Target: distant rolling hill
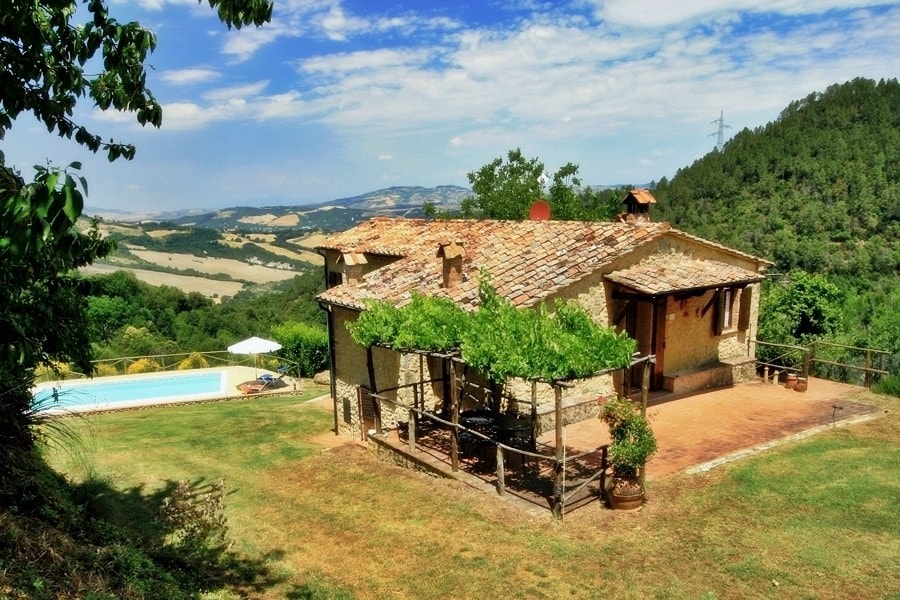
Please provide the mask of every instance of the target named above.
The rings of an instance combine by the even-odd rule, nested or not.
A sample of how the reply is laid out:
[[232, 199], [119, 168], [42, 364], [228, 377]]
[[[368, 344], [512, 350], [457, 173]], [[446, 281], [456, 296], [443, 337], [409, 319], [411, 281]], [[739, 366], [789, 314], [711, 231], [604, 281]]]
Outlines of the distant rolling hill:
[[131, 214], [117, 211], [87, 210], [92, 214], [113, 221], [135, 221], [142, 220], [163, 221], [179, 225], [223, 230], [264, 231], [291, 229], [341, 231], [377, 215], [415, 217], [423, 217], [423, 206], [429, 202], [442, 209], [455, 208], [472, 191], [458, 186], [446, 185], [432, 188], [416, 186], [397, 186], [315, 205], [294, 206], [235, 207], [212, 211], [189, 210], [180, 212]]

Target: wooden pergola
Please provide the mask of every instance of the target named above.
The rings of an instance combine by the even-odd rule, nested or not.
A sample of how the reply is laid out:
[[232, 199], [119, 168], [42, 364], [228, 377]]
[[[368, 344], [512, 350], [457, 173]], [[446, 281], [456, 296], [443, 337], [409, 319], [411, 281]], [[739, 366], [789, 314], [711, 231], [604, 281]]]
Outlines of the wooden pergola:
[[[372, 346], [366, 352], [371, 389], [359, 387], [360, 416], [364, 393], [374, 400], [375, 436], [384, 436], [381, 418], [381, 402], [407, 410], [408, 455], [417, 454], [417, 426], [423, 418], [450, 430], [450, 470], [454, 473], [460, 470], [460, 433], [495, 446], [496, 458], [497, 491], [502, 497], [506, 492], [506, 455], [519, 454], [521, 462], [526, 459], [552, 461], [553, 492], [550, 503], [553, 516], [561, 520], [567, 501], [579, 494], [589, 485], [598, 480], [602, 493], [608, 468], [606, 444], [594, 450], [573, 456], [566, 456], [564, 441], [563, 390], [574, 386], [572, 380], [535, 378], [526, 380], [531, 383], [531, 449], [525, 449], [506, 444], [460, 422], [460, 390], [456, 366], [466, 365], [457, 352], [433, 352], [414, 349], [404, 349], [396, 351], [419, 356], [419, 380], [408, 384], [376, 390]], [[554, 392], [555, 456], [537, 453], [533, 442], [537, 436], [537, 387], [538, 383], [549, 384]], [[564, 480], [567, 463], [600, 452], [600, 467], [575, 488], [566, 493]], [[651, 366], [655, 361], [653, 354], [641, 357], [635, 356], [625, 370], [638, 365], [643, 365], [641, 389], [642, 414], [646, 414], [646, 407], [649, 390]], [[443, 383], [443, 417], [424, 408], [425, 384]], [[426, 357], [440, 359], [444, 367], [442, 377], [425, 380], [423, 362]], [[414, 399], [411, 405], [385, 395], [405, 388], [413, 388]], [[621, 369], [614, 368], [592, 373], [589, 378], [610, 374]], [[497, 385], [491, 385], [491, 395], [497, 394]], [[363, 440], [368, 436], [362, 431]], [[644, 474], [641, 468], [642, 483]]]

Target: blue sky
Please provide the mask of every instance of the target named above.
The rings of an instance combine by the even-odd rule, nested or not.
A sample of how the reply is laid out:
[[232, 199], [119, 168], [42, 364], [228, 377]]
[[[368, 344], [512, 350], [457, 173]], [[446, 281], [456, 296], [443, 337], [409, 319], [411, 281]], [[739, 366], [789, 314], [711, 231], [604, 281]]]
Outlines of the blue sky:
[[1, 145], [8, 160], [30, 177], [30, 164], [83, 162], [91, 207], [139, 211], [255, 205], [295, 205], [322, 202], [396, 185], [468, 185], [465, 174], [519, 146], [528, 157], [539, 157], [551, 172], [568, 162], [576, 163], [585, 184], [636, 184], [670, 176], [714, 148], [715, 120], [723, 110], [728, 135], [772, 121], [789, 102], [856, 77], [893, 78], [900, 74], [900, 2], [868, 2], [864, 0], [670, 0], [480, 1], [276, 0], [273, 22], [263, 27], [228, 31], [209, 8], [192, 0], [111, 1], [109, 11], [121, 21], [137, 20], [158, 34], [158, 50], [150, 57], [149, 85], [164, 108], [162, 129], [141, 129], [130, 116], [80, 106], [78, 116], [98, 134], [137, 145], [136, 159], [111, 164], [47, 133], [31, 116], [22, 115]]

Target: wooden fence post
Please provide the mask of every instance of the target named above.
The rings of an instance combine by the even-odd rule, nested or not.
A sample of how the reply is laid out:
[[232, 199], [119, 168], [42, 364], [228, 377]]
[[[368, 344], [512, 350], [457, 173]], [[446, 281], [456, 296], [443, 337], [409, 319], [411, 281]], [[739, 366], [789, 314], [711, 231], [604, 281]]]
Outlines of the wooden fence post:
[[809, 371], [811, 356], [811, 350], [808, 348], [804, 350], [804, 354], [802, 370], [802, 377], [808, 380], [809, 375]]
[[408, 411], [408, 447], [411, 454], [416, 452], [416, 412], [411, 407]]
[[871, 387], [872, 379], [872, 375], [871, 370], [873, 365], [872, 362], [872, 354], [871, 349], [867, 349], [865, 359], [864, 384], [865, 388], [868, 389]]
[[497, 492], [502, 497], [505, 493], [505, 480], [504, 457], [503, 448], [498, 444], [495, 445], [496, 451], [497, 475]]

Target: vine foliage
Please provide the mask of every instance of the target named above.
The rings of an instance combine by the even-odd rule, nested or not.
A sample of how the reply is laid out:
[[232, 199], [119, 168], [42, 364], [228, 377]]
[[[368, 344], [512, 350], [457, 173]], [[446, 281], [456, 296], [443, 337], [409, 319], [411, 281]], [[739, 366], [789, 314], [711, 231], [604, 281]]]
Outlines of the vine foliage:
[[410, 303], [400, 308], [384, 301], [367, 300], [365, 310], [356, 321], [347, 325], [353, 339], [362, 346], [381, 345], [397, 350], [412, 349], [431, 351], [459, 351], [463, 360], [498, 382], [515, 377], [530, 379], [569, 379], [589, 377], [599, 371], [628, 367], [636, 347], [634, 340], [594, 323], [584, 309], [576, 303], [557, 301], [552, 312], [543, 304], [535, 310], [515, 307], [494, 289], [487, 274], [483, 272], [479, 286], [480, 308], [473, 312], [466, 312], [449, 299], [415, 294]]

